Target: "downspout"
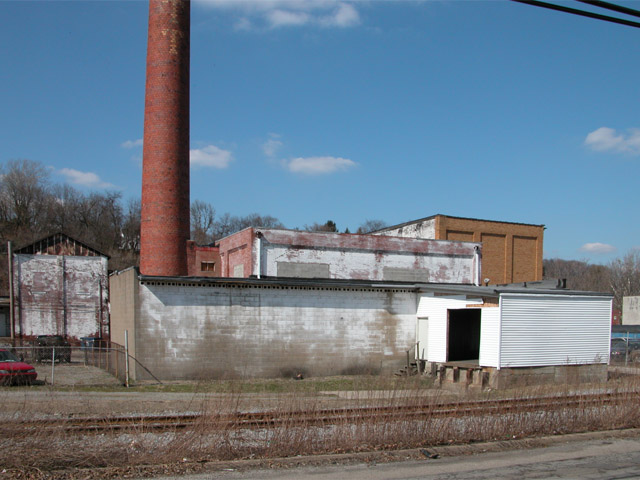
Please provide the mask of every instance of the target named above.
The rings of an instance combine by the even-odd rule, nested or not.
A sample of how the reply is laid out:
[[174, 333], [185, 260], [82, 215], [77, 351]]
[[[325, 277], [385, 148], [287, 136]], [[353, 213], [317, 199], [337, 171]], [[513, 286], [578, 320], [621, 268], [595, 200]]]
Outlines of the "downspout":
[[9, 311], [10, 319], [10, 332], [11, 342], [15, 347], [15, 325], [14, 302], [14, 295], [13, 272], [13, 260], [12, 243], [10, 240], [8, 243], [8, 269], [9, 291], [10, 313]]
[[480, 277], [481, 269], [481, 258], [480, 247], [478, 246], [474, 246], [474, 262], [475, 266], [474, 277], [474, 283], [477, 287], [481, 285]]
[[259, 279], [261, 278], [262, 256], [262, 239], [263, 235], [262, 232], [258, 231], [257, 233], [256, 231], [257, 245], [257, 278]]

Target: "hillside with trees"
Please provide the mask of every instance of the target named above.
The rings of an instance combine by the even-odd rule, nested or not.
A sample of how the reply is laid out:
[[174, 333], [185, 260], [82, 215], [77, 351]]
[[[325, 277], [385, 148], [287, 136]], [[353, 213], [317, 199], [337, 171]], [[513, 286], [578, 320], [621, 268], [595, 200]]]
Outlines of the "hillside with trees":
[[[111, 191], [85, 193], [65, 184], [56, 184], [51, 181], [49, 169], [40, 163], [29, 160], [14, 160], [0, 166], [0, 294], [7, 295], [7, 242], [11, 241], [16, 249], [55, 233], [62, 232], [110, 256], [109, 267], [112, 271], [139, 265], [141, 203], [139, 198], [123, 200], [121, 192]], [[544, 259], [544, 278], [566, 278], [570, 289], [614, 293], [615, 307], [620, 309], [623, 295], [640, 295], [640, 251], [632, 251], [606, 265], [592, 264], [585, 261], [554, 259]], [[276, 217], [254, 213], [243, 216], [237, 216], [226, 213], [219, 215], [211, 204], [196, 199], [191, 206], [191, 238], [199, 245], [209, 245], [221, 238], [251, 226], [270, 228], [286, 228]], [[332, 219], [322, 223], [312, 223], [299, 229], [317, 232], [338, 232], [338, 227]], [[380, 220], [367, 219], [357, 228], [357, 233], [365, 233], [385, 227], [386, 223]]]

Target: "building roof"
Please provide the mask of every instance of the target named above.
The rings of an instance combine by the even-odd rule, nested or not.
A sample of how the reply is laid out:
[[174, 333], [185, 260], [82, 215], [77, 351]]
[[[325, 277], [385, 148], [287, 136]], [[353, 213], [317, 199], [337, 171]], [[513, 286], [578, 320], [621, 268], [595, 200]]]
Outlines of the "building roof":
[[185, 283], [207, 285], [234, 286], [272, 286], [305, 287], [334, 289], [343, 288], [363, 288], [396, 290], [396, 289], [445, 294], [490, 297], [498, 297], [502, 294], [566, 295], [614, 297], [608, 293], [571, 290], [563, 287], [563, 282], [557, 281], [532, 282], [493, 286], [479, 286], [460, 284], [422, 283], [395, 281], [385, 281], [338, 279], [265, 277], [259, 279], [254, 277], [244, 278], [196, 277], [164, 277], [143, 275], [138, 272], [138, 277], [141, 282]]
[[425, 221], [434, 219], [437, 217], [444, 217], [453, 219], [468, 220], [473, 221], [494, 223], [503, 224], [507, 224], [529, 226], [540, 227], [544, 228], [546, 226], [543, 224], [539, 225], [537, 224], [533, 224], [518, 222], [501, 221], [463, 217], [452, 216], [441, 214], [436, 214], [434, 215], [410, 221], [395, 225], [382, 228], [370, 233], [378, 233], [399, 228], [410, 225]]
[[109, 256], [63, 233], [59, 232], [14, 250], [14, 254], [28, 254], [61, 255], [84, 256], [101, 256], [109, 258]]

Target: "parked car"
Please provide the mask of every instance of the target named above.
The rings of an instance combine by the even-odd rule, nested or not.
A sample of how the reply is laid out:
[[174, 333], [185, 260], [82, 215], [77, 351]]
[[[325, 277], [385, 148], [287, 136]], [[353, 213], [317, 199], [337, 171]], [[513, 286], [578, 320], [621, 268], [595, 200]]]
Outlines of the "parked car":
[[631, 350], [626, 339], [622, 338], [615, 338], [611, 340], [610, 359], [613, 361], [623, 361], [627, 358]]
[[33, 366], [22, 361], [7, 349], [0, 349], [0, 384], [4, 385], [17, 384], [23, 384], [30, 385], [36, 380], [37, 376], [36, 370]]
[[[44, 361], [50, 361], [54, 358], [60, 362], [65, 362], [69, 363], [71, 360], [71, 349], [70, 345], [63, 336], [57, 335], [41, 335], [37, 337], [35, 344], [36, 348], [35, 357], [36, 362], [40, 363]], [[55, 348], [55, 358], [53, 355]]]

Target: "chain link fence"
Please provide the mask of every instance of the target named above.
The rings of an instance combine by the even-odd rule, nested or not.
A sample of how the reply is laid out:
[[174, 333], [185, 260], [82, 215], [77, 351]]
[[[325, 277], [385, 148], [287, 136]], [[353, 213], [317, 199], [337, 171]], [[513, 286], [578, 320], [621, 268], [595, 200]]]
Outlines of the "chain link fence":
[[[114, 342], [109, 342], [98, 339], [84, 340], [80, 346], [64, 345], [4, 345], [0, 347], [10, 351], [21, 360], [34, 366], [39, 371], [38, 378], [42, 379], [46, 378], [46, 383], [55, 384], [56, 377], [63, 373], [68, 376], [77, 375], [82, 375], [84, 370], [84, 378], [77, 383], [91, 384], [105, 382], [105, 376], [95, 375], [93, 380], [87, 377], [87, 369], [79, 369], [74, 367], [91, 366], [108, 373], [122, 385], [127, 385], [127, 371], [126, 352], [124, 347]], [[129, 360], [131, 364], [135, 363], [141, 368], [148, 372], [155, 378], [151, 372], [129, 355]], [[73, 384], [73, 379], [71, 378], [64, 383]]]

